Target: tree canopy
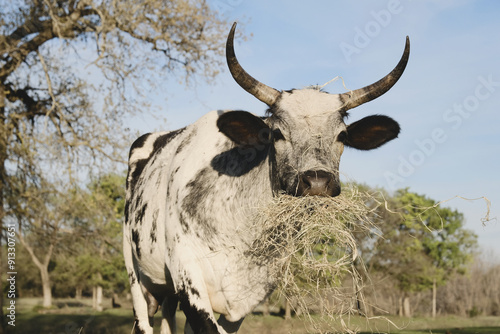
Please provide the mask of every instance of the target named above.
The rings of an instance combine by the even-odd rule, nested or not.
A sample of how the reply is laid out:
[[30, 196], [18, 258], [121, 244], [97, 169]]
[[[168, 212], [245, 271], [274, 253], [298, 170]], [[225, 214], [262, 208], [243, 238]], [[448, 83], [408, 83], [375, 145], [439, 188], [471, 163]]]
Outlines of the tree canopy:
[[359, 236], [363, 257], [369, 273], [381, 277], [389, 278], [397, 287], [402, 299], [406, 298], [412, 293], [432, 289], [444, 284], [456, 273], [464, 273], [466, 267], [476, 252], [477, 244], [477, 236], [472, 232], [464, 228], [464, 218], [462, 213], [443, 206], [424, 195], [417, 194], [406, 189], [400, 189], [392, 196], [386, 195], [387, 205], [377, 207], [379, 233], [370, 236]]
[[146, 112], [148, 104], [144, 93], [169, 77], [190, 78], [199, 73], [209, 79], [218, 73], [227, 25], [203, 0], [189, 0], [162, 1], [156, 0], [110, 1], [3, 0], [0, 15], [0, 129], [0, 165], [4, 181], [16, 170], [33, 173], [36, 163], [52, 164], [56, 161], [82, 166], [95, 164], [103, 157], [123, 162], [125, 158], [122, 149], [130, 144], [124, 138], [123, 118], [140, 110]]

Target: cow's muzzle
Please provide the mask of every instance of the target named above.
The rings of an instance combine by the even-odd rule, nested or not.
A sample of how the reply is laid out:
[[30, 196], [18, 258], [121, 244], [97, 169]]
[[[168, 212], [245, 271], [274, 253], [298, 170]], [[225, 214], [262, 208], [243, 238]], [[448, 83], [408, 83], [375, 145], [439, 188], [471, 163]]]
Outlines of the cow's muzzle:
[[296, 196], [329, 196], [334, 197], [339, 195], [341, 191], [340, 183], [337, 179], [332, 173], [320, 170], [315, 171], [311, 170], [300, 174], [298, 182]]

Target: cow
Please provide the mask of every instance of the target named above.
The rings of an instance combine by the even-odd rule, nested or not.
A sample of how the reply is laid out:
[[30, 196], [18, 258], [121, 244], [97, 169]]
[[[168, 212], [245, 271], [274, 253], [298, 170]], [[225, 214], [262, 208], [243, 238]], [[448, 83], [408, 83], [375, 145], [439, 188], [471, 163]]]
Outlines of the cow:
[[383, 95], [400, 79], [409, 58], [409, 40], [407, 36], [404, 52], [397, 66], [381, 80], [363, 88], [336, 94], [327, 93], [316, 87], [279, 91], [256, 80], [241, 67], [235, 55], [233, 43], [236, 23], [230, 29], [226, 44], [226, 57], [230, 73], [238, 85], [268, 106], [265, 118], [240, 110], [209, 112], [192, 124], [174, 131], [149, 133], [137, 139], [130, 148], [124, 228], [124, 257], [132, 293], [136, 333], [153, 333], [153, 316], [161, 305], [162, 318], [161, 333], [176, 333], [175, 313], [179, 304], [186, 317], [185, 333], [236, 333], [246, 315], [269, 296], [277, 284], [269, 265], [254, 260], [248, 251], [260, 231], [251, 219], [258, 209], [281, 193], [297, 196], [335, 196], [340, 195], [339, 162], [345, 146], [365, 151], [374, 149], [397, 137], [400, 131], [399, 123], [386, 116], [372, 115], [348, 125], [345, 121], [349, 110]]

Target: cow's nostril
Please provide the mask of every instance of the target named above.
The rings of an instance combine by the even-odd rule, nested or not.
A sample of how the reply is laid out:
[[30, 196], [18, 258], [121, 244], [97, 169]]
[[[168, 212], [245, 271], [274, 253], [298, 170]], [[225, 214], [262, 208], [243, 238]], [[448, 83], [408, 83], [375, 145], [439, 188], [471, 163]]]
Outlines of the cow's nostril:
[[325, 171], [317, 170], [319, 171], [307, 171], [301, 174], [299, 181], [298, 194], [299, 196], [310, 195], [337, 196], [340, 192], [340, 187], [335, 185], [335, 178], [333, 174]]
[[315, 188], [325, 187], [327, 183], [328, 183], [332, 176], [328, 173], [323, 171], [308, 171], [302, 174], [302, 179], [305, 184], [310, 187]]

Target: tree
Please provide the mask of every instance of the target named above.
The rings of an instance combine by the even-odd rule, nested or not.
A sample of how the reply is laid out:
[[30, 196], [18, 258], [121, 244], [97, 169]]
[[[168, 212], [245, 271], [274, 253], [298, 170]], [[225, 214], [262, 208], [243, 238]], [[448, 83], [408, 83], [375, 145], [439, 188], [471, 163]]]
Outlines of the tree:
[[32, 194], [28, 197], [15, 195], [8, 197], [16, 200], [11, 205], [17, 215], [19, 227], [18, 238], [39, 271], [42, 285], [44, 307], [50, 307], [52, 303], [53, 270], [60, 281], [74, 276], [78, 279], [73, 280], [74, 288], [88, 288], [81, 285], [82, 280], [92, 285], [101, 297], [97, 302], [96, 308], [102, 311], [102, 286], [109, 288], [115, 287], [124, 288], [127, 280], [121, 252], [121, 223], [123, 219], [125, 196], [125, 177], [114, 174], [108, 174], [89, 184], [88, 189], [71, 188], [65, 193], [58, 192], [48, 184], [44, 184], [40, 187], [22, 191], [22, 194]]
[[20, 242], [24, 248], [29, 254], [33, 262], [39, 271], [42, 285], [43, 297], [43, 307], [49, 307], [52, 305], [52, 285], [49, 272], [49, 266], [60, 243], [69, 232], [67, 223], [72, 215], [74, 205], [78, 205], [75, 191], [67, 194], [61, 194], [50, 184], [43, 182], [38, 186], [23, 182], [19, 178], [15, 189], [22, 190], [18, 193], [10, 193], [8, 206], [13, 210], [16, 221], [19, 227], [17, 235]]
[[[387, 276], [395, 282], [401, 294], [399, 301], [399, 314], [406, 316], [411, 316], [409, 297], [414, 292], [432, 289], [435, 293], [437, 286], [444, 284], [454, 272], [463, 273], [466, 265], [474, 253], [478, 238], [470, 231], [464, 229], [463, 215], [457, 211], [441, 207], [433, 200], [405, 189], [397, 191], [393, 197], [386, 196], [388, 209], [380, 205], [377, 210], [380, 221], [378, 225], [381, 231], [381, 237], [361, 239], [363, 257], [369, 272]], [[433, 297], [433, 315], [435, 315], [435, 302], [436, 296], [434, 292]]]
[[124, 161], [123, 147], [128, 145], [122, 122], [123, 118], [148, 105], [143, 96], [142, 91], [149, 91], [168, 74], [181, 75], [187, 80], [197, 73], [209, 78], [214, 76], [219, 68], [227, 23], [213, 11], [204, 0], [173, 0], [169, 1], [151, 0], [112, 1], [82, 0], [2, 0], [0, 15], [0, 231], [7, 216], [17, 216], [5, 197], [17, 185], [12, 178], [22, 173], [25, 180], [38, 180], [42, 178], [49, 182], [58, 177], [68, 181], [85, 174], [84, 169], [103, 169], [103, 161]]
[[467, 275], [456, 275], [445, 285], [438, 288], [439, 298], [438, 300], [441, 310], [449, 314], [456, 314], [462, 316], [491, 315], [494, 316], [500, 316], [500, 265], [497, 255], [492, 253], [489, 255], [483, 252], [475, 255], [474, 261], [469, 264]]
[[84, 231], [91, 231], [92, 235], [84, 252], [79, 258], [88, 264], [85, 268], [88, 276], [87, 281], [93, 284], [94, 306], [98, 311], [102, 310], [102, 303], [103, 289], [114, 290], [123, 290], [128, 281], [122, 255], [122, 223], [124, 219], [125, 199], [125, 175], [108, 174], [89, 184], [89, 190], [86, 202], [90, 225], [85, 227]]
[[[463, 214], [455, 210], [439, 206], [436, 202], [422, 195], [412, 193], [407, 190], [400, 190], [397, 195], [397, 199], [403, 210], [403, 217], [406, 225], [414, 236], [420, 236], [421, 245], [416, 245], [423, 253], [429, 266], [421, 279], [423, 283], [423, 289], [428, 288], [430, 279], [433, 292], [432, 317], [436, 317], [436, 291], [438, 285], [443, 285], [454, 272], [464, 273], [468, 263], [472, 258], [477, 246], [477, 236], [472, 232], [463, 228], [464, 223]], [[416, 224], [421, 224], [419, 229]]]

